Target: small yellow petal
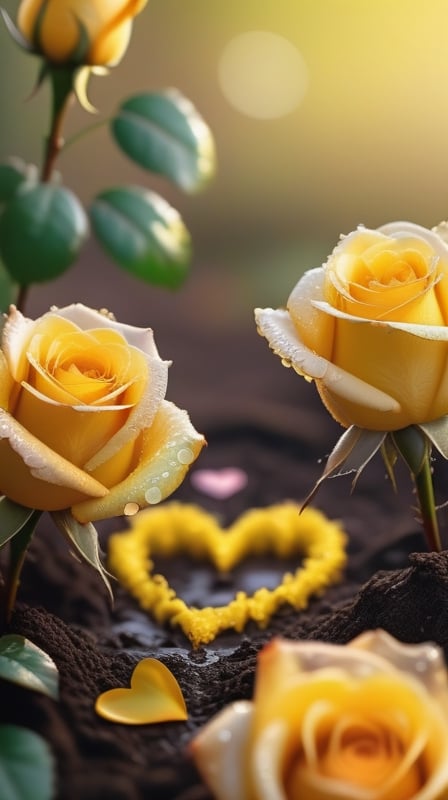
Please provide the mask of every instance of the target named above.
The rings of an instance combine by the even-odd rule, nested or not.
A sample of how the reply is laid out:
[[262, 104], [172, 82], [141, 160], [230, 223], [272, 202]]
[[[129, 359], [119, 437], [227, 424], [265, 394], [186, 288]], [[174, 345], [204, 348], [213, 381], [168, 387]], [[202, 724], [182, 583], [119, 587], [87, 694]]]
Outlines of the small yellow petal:
[[147, 658], [137, 664], [132, 675], [130, 688], [114, 688], [103, 693], [96, 699], [95, 710], [99, 715], [110, 721], [130, 725], [137, 725], [163, 722], [168, 721], [185, 721], [188, 717], [185, 701], [178, 683], [168, 668], [161, 662], [152, 658]]

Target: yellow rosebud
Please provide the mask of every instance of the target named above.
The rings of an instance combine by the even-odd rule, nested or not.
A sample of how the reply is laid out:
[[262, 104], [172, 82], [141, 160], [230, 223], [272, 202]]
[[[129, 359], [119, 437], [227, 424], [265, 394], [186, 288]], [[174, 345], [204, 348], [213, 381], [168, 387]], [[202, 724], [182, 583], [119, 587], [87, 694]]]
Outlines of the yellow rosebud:
[[0, 356], [0, 493], [26, 507], [51, 511], [72, 507], [72, 514], [82, 523], [123, 514], [130, 503], [135, 510], [158, 502], [171, 493], [181, 482], [189, 466], [199, 453], [205, 441], [191, 425], [187, 413], [165, 400], [169, 362], [160, 359], [153, 338], [152, 331], [118, 323], [107, 314], [94, 311], [80, 304], [46, 313], [36, 321], [27, 319], [13, 306], [3, 326]]
[[19, 30], [32, 47], [49, 61], [58, 64], [74, 63], [92, 66], [114, 66], [120, 61], [126, 50], [130, 39], [133, 19], [146, 5], [147, 0], [22, 0], [18, 10], [17, 25]]
[[444, 800], [448, 795], [448, 681], [441, 651], [434, 644], [404, 645], [382, 630], [363, 634], [345, 646], [309, 641], [298, 642], [276, 639], [261, 651], [257, 670], [254, 699], [232, 704], [210, 721], [191, 744], [191, 751], [198, 767], [217, 800], [395, 800]]
[[390, 431], [435, 420], [448, 414], [448, 246], [436, 232], [411, 223], [395, 222], [375, 230], [361, 228], [342, 239], [323, 266], [305, 273], [293, 290], [287, 302], [287, 310], [256, 309], [255, 314], [259, 332], [266, 337], [273, 350], [300, 374], [315, 381], [322, 400], [335, 418], [346, 427], [352, 425], [369, 430]]

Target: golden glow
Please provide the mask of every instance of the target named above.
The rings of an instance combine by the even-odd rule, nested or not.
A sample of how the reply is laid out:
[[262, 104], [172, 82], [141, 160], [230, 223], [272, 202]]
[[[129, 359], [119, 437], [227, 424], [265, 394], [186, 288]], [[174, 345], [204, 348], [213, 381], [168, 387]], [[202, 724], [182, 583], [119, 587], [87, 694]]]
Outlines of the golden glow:
[[248, 116], [261, 119], [278, 118], [291, 112], [300, 105], [308, 85], [308, 71], [302, 55], [292, 42], [282, 36], [266, 31], [251, 31], [239, 35], [230, 40], [223, 51], [219, 64], [219, 77], [221, 88], [229, 103], [239, 111]]

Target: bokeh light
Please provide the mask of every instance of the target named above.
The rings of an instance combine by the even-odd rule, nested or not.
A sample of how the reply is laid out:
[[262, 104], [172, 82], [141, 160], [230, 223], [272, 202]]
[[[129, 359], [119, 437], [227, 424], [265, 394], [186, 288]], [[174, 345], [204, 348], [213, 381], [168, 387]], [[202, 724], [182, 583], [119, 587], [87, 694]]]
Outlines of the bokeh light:
[[308, 85], [308, 70], [301, 53], [287, 38], [268, 31], [250, 31], [237, 35], [229, 41], [220, 58], [218, 71], [221, 89], [230, 104], [245, 115], [260, 119], [270, 119], [282, 117], [291, 112], [299, 106], [306, 92]]

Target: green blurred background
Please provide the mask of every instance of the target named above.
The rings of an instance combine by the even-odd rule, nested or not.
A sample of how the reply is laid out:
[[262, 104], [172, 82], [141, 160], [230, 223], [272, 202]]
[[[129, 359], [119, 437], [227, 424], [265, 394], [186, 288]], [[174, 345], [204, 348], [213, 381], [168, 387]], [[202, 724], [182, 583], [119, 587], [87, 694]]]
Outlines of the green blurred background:
[[[94, 241], [88, 245], [80, 262], [59, 280], [32, 289], [27, 310], [34, 315], [54, 303], [81, 302], [113, 308], [122, 318], [144, 324], [160, 319], [163, 329], [199, 321], [204, 336], [253, 329], [253, 306], [282, 304], [303, 269], [320, 265], [340, 236], [362, 223], [371, 228], [396, 219], [407, 219], [430, 227], [448, 216], [448, 5], [445, 0], [151, 0], [135, 22], [131, 45], [123, 61], [107, 77], [91, 79], [89, 97], [100, 112], [93, 118], [77, 107], [71, 111], [66, 131], [68, 137], [85, 126], [107, 118], [123, 98], [138, 92], [174, 86], [191, 99], [213, 130], [217, 148], [218, 172], [212, 184], [200, 195], [188, 196], [137, 168], [118, 151], [104, 126], [81, 140], [59, 159], [63, 179], [87, 204], [95, 192], [116, 183], [141, 183], [162, 193], [181, 213], [193, 237], [194, 255], [190, 279], [176, 295], [137, 282], [108, 261]], [[15, 154], [29, 161], [39, 161], [48, 118], [48, 96], [46, 88], [30, 99], [39, 61], [22, 53], [0, 25], [1, 102], [0, 158]], [[235, 37], [252, 32], [275, 34], [275, 38], [251, 37], [238, 55]], [[3, 0], [2, 5], [14, 19], [19, 2]], [[269, 41], [281, 47], [271, 52]]]

